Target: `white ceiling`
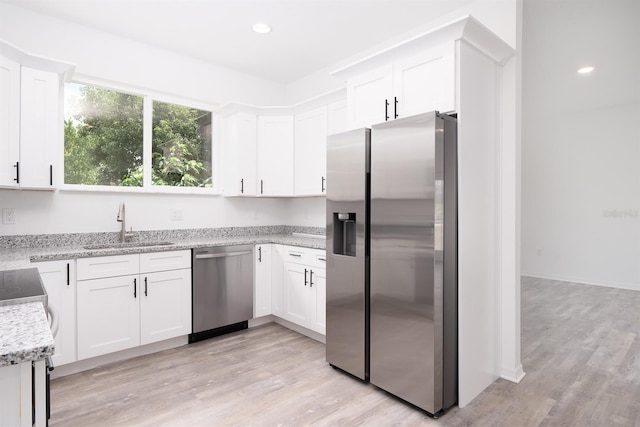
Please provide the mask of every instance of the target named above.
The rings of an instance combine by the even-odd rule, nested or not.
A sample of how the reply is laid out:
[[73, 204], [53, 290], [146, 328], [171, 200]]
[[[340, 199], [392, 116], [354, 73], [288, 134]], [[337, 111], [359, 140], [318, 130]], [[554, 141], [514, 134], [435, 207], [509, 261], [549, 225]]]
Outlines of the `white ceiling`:
[[[290, 83], [309, 74], [425, 24], [438, 17], [451, 12], [472, 0], [0, 0], [8, 3], [171, 50], [280, 83]], [[274, 29], [269, 35], [259, 35], [252, 32], [250, 27], [257, 22], [267, 22]]]

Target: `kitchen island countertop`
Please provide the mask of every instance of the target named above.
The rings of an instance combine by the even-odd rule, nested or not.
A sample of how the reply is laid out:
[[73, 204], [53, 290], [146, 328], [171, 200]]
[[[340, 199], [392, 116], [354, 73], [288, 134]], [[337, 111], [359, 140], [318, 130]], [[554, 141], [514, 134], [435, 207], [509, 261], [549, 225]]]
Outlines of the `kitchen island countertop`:
[[43, 305], [39, 301], [20, 304], [0, 306], [0, 366], [14, 365], [20, 363], [41, 360], [54, 354], [54, 341]]

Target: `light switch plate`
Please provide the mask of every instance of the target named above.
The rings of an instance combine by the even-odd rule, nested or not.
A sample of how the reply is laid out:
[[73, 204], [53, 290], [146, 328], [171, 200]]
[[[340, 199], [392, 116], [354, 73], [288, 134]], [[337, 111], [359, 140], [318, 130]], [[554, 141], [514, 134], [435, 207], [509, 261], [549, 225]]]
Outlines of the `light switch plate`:
[[180, 209], [171, 209], [170, 212], [170, 220], [173, 221], [182, 221], [183, 219], [183, 211]]

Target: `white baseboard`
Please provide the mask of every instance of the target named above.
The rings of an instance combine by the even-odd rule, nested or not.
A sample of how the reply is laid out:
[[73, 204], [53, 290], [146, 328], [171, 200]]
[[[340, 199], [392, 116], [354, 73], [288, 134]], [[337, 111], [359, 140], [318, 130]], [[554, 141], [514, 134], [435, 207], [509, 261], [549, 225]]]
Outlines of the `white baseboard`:
[[526, 374], [523, 370], [522, 364], [518, 364], [518, 366], [514, 368], [508, 367], [510, 368], [502, 367], [500, 377], [504, 379], [515, 383], [519, 383], [523, 379]]
[[542, 273], [528, 272], [521, 272], [521, 276], [541, 279], [559, 281], [580, 284], [597, 286], [631, 290], [640, 291], [640, 284], [636, 283], [618, 282], [610, 282], [598, 281], [586, 278], [581, 278], [557, 275], [550, 275]]

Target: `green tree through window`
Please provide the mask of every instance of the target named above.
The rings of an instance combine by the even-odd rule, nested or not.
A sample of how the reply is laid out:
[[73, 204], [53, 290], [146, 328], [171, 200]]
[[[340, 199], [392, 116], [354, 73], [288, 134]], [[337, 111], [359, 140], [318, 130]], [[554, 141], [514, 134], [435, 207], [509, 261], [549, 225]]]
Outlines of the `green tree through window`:
[[65, 85], [65, 112], [64, 135], [65, 184], [143, 187], [144, 168], [151, 168], [151, 185], [190, 187], [212, 187], [211, 113], [193, 108], [154, 101], [152, 117], [152, 159], [143, 159], [143, 125], [144, 97], [91, 86], [70, 83]]

